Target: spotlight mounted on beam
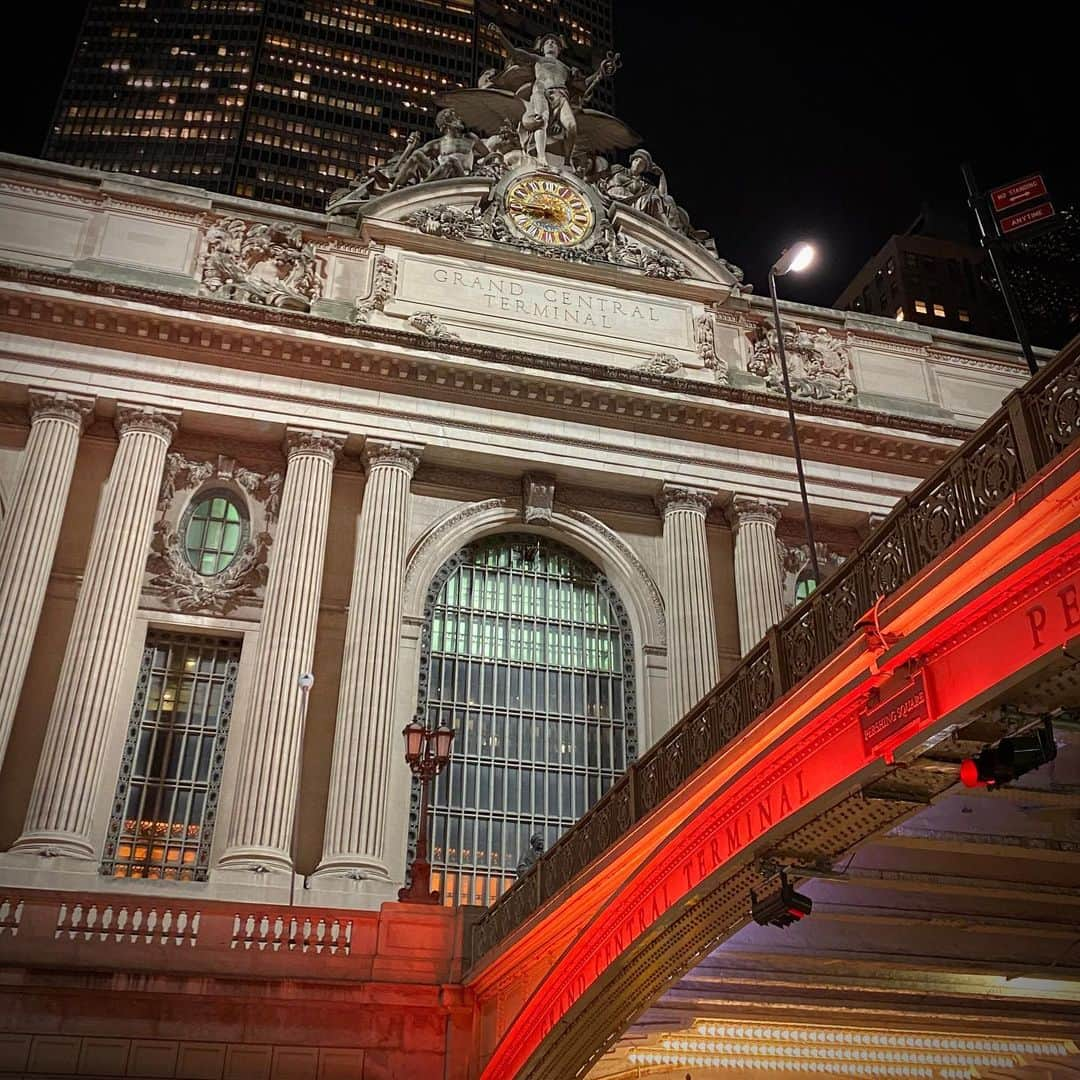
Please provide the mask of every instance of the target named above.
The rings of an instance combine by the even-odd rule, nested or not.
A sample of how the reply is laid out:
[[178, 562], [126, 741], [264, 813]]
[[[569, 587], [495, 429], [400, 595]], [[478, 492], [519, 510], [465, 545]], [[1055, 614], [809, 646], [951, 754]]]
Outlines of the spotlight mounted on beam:
[[760, 896], [752, 889], [750, 893], [752, 918], [760, 925], [772, 925], [784, 928], [800, 920], [812, 912], [812, 899], [796, 891], [787, 879], [786, 875], [782, 870], [776, 879], [769, 883], [767, 891], [763, 891]]
[[1040, 767], [1056, 758], [1057, 752], [1051, 719], [1047, 715], [1041, 725], [1027, 732], [1001, 739], [997, 744], [984, 747], [976, 757], [964, 760], [960, 767], [960, 779], [965, 786], [971, 788], [983, 786], [992, 791], [1009, 784], [1024, 774]]

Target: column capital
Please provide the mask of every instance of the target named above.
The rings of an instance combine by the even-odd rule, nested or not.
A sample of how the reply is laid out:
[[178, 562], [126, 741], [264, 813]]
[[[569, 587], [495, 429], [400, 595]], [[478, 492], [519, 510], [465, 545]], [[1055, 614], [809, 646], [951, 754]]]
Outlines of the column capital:
[[313, 429], [291, 427], [286, 429], [284, 444], [286, 456], [289, 460], [300, 455], [307, 455], [326, 458], [333, 464], [341, 454], [346, 438], [343, 434]]
[[402, 469], [412, 476], [419, 464], [423, 449], [420, 445], [394, 441], [366, 440], [363, 451], [363, 459], [366, 469], [370, 471], [377, 467], [394, 467]]
[[714, 493], [705, 489], [671, 484], [664, 484], [660, 494], [656, 498], [656, 503], [661, 514], [665, 518], [673, 512], [688, 512], [706, 516], [714, 501]]
[[732, 511], [735, 530], [749, 522], [761, 522], [771, 525], [774, 529], [781, 519], [784, 507], [780, 504], [756, 497], [735, 495], [732, 505]]
[[181, 415], [179, 411], [126, 403], [119, 403], [116, 410], [115, 427], [120, 437], [136, 432], [146, 432], [156, 435], [169, 445], [175, 435]]
[[96, 398], [70, 394], [45, 388], [33, 388], [29, 388], [29, 407], [32, 423], [40, 419], [58, 419], [74, 424], [81, 430], [85, 427], [93, 413]]

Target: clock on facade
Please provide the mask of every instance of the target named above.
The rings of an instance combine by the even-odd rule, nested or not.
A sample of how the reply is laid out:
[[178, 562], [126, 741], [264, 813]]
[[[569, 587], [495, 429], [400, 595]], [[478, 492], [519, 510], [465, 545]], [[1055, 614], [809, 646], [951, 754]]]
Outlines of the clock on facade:
[[596, 221], [596, 215], [590, 199], [574, 184], [559, 175], [545, 172], [533, 172], [514, 178], [503, 190], [503, 205], [506, 218], [517, 232], [536, 243], [566, 248], [579, 244], [591, 235]]

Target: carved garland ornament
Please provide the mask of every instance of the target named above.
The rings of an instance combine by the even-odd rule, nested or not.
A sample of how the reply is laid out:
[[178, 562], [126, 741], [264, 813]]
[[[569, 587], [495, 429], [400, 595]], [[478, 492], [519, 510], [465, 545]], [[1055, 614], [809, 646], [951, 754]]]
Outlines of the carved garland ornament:
[[[267, 559], [272, 540], [268, 527], [275, 521], [280, 505], [282, 476], [279, 472], [261, 473], [241, 465], [225, 455], [219, 455], [216, 462], [191, 460], [182, 453], [169, 453], [157, 502], [161, 515], [153, 530], [147, 566], [147, 590], [180, 611], [224, 615], [239, 606], [257, 601], [267, 576]], [[250, 518], [244, 518], [243, 546], [236, 556], [221, 572], [211, 575], [201, 574], [188, 562], [184, 552], [184, 538], [191, 512], [199, 498], [200, 488], [208, 495], [220, 493], [228, 495], [237, 489], [251, 497], [261, 527], [253, 537]], [[196, 491], [182, 515], [178, 493]], [[224, 481], [221, 490], [207, 491], [206, 484], [212, 480]]]
[[302, 227], [244, 221], [238, 218], [222, 218], [208, 229], [200, 270], [201, 293], [227, 299], [285, 309], [306, 312], [322, 294], [322, 267], [313, 244], [304, 242]]
[[373, 267], [371, 292], [367, 297], [357, 298], [352, 319], [353, 323], [368, 323], [373, 312], [377, 311], [382, 312], [394, 295], [397, 277], [397, 263], [392, 257], [385, 255], [377, 255]]
[[712, 313], [707, 312], [695, 319], [694, 328], [695, 341], [699, 357], [706, 369], [713, 371], [716, 382], [721, 385], [728, 385], [728, 363], [717, 354], [715, 344], [715, 319]]
[[672, 375], [678, 373], [684, 366], [683, 362], [673, 354], [658, 351], [636, 367], [637, 370], [647, 374], [660, 375]]
[[606, 221], [596, 223], [599, 234], [596, 243], [589, 247], [553, 247], [534, 243], [509, 231], [494, 203], [485, 208], [480, 206], [464, 207], [447, 204], [421, 208], [406, 216], [403, 222], [427, 234], [460, 240], [485, 240], [510, 245], [538, 256], [580, 262], [615, 264], [642, 271], [646, 276], [675, 280], [690, 276], [690, 271], [681, 261], [644, 242], [629, 238]]
[[427, 337], [436, 340], [460, 340], [460, 335], [448, 328], [435, 313], [427, 311], [420, 311], [409, 316], [407, 320], [409, 324]]

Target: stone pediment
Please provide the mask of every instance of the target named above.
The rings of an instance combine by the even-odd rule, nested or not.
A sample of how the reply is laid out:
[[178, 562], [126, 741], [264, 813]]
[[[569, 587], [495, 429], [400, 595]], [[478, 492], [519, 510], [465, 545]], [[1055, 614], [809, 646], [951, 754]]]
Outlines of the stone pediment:
[[683, 280], [719, 285], [723, 291], [716, 299], [741, 290], [741, 272], [690, 238], [677, 233], [635, 207], [609, 203], [597, 198], [597, 230], [605, 230], [607, 236], [588, 247], [544, 247], [516, 235], [505, 223], [494, 178], [463, 177], [407, 187], [372, 198], [358, 207], [357, 224], [385, 222], [412, 227], [422, 234], [456, 240], [466, 245], [462, 257], [483, 258], [476, 248], [490, 245], [521, 252], [553, 262], [613, 268], [628, 271], [631, 275], [674, 281]]

